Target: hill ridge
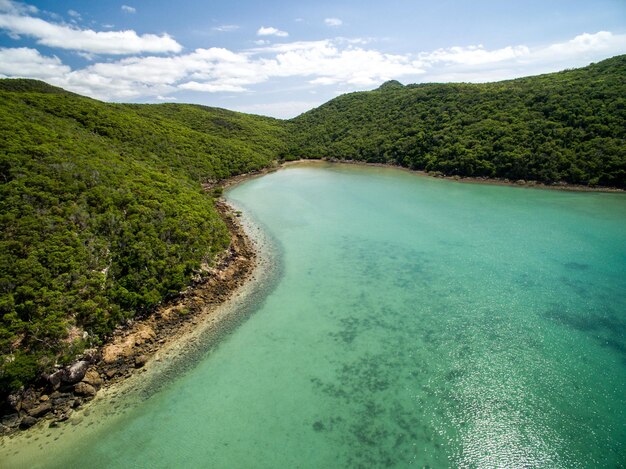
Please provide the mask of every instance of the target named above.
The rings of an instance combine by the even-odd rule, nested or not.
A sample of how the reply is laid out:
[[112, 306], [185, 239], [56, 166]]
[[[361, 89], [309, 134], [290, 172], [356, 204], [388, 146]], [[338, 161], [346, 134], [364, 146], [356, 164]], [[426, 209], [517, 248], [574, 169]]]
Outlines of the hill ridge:
[[213, 186], [230, 177], [272, 166], [277, 161], [305, 158], [326, 158], [390, 164], [442, 174], [519, 179], [626, 188], [626, 54], [578, 69], [487, 84], [402, 84], [391, 80], [377, 90], [345, 94], [291, 120], [281, 120], [192, 104], [115, 104], [84, 97], [33, 79], [0, 79], [0, 396], [29, 383], [58, 363], [67, 363], [84, 348], [102, 342], [120, 322], [150, 313], [162, 300], [174, 296], [228, 243], [227, 229], [213, 207], [220, 188], [212, 194], [202, 190], [203, 184]]

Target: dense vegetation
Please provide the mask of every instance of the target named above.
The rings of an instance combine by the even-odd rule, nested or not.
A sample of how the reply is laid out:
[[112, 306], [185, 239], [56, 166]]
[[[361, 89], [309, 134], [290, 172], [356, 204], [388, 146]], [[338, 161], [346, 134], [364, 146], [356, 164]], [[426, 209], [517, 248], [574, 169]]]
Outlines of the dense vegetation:
[[295, 158], [332, 158], [391, 164], [452, 175], [526, 179], [550, 183], [560, 181], [578, 184], [626, 187], [626, 56], [619, 56], [584, 68], [546, 75], [486, 84], [424, 84], [403, 86], [397, 82], [388, 82], [375, 91], [346, 94], [294, 119], [295, 139], [290, 143], [289, 153]]
[[374, 91], [343, 95], [289, 122], [192, 105], [137, 105], [101, 103], [33, 80], [0, 80], [0, 395], [27, 383], [55, 363], [67, 361], [86, 346], [98, 343], [121, 322], [146, 313], [184, 287], [203, 262], [207, 262], [229, 242], [225, 226], [216, 213], [211, 194], [201, 189], [203, 184], [269, 166], [277, 159], [332, 158], [386, 163], [451, 174], [626, 187], [626, 56], [620, 56], [582, 69], [491, 84], [434, 84], [405, 86], [391, 81]]
[[268, 166], [284, 148], [281, 123], [272, 119], [195, 106], [141, 106], [105, 104], [30, 80], [0, 80], [0, 287], [0, 391], [5, 392], [20, 386], [57, 361], [64, 361], [89, 344], [97, 343], [121, 321], [150, 311], [165, 298], [180, 291], [203, 262], [209, 262], [214, 254], [226, 246], [229, 238], [224, 223], [217, 215], [210, 195], [201, 189], [201, 183]]

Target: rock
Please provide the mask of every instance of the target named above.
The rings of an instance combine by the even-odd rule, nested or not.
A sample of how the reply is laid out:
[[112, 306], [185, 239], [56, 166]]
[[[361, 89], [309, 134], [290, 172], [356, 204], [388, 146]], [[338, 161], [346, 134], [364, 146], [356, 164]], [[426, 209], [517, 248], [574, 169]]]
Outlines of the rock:
[[30, 416], [26, 416], [21, 419], [19, 426], [23, 429], [26, 429], [31, 427], [35, 424], [36, 424], [38, 420], [34, 417]]
[[105, 374], [109, 380], [110, 379], [112, 378], [117, 374], [117, 370], [114, 368], [113, 368], [106, 371]]
[[27, 412], [34, 407], [35, 407], [35, 403], [33, 401], [29, 400], [22, 400], [20, 404], [20, 410], [23, 412]]
[[62, 393], [58, 391], [56, 391], [50, 395], [50, 401], [54, 407], [59, 407], [65, 405], [71, 399], [72, 395], [69, 393]]
[[143, 355], [140, 355], [135, 358], [135, 367], [138, 368], [144, 367], [148, 360], [147, 356]]
[[147, 342], [154, 342], [156, 339], [156, 334], [153, 328], [147, 324], [143, 324], [138, 326], [136, 331], [123, 338], [119, 338], [113, 343], [106, 346], [102, 353], [102, 358], [105, 363], [109, 364], [114, 363], [123, 358], [127, 358], [132, 356], [134, 352], [134, 348]]
[[105, 347], [102, 354], [103, 360], [105, 363], [110, 364], [114, 363], [120, 359], [130, 354], [130, 350], [129, 350], [122, 344], [117, 344], [113, 343], [115, 344], [110, 344]]
[[20, 421], [19, 414], [16, 413], [3, 416], [1, 420], [2, 425], [3, 425], [9, 428], [15, 428], [19, 426]]
[[45, 402], [49, 400], [49, 396], [45, 394], [40, 397], [40, 401]]
[[59, 387], [63, 377], [65, 373], [65, 370], [60, 370], [46, 377], [48, 381], [55, 390]]
[[21, 398], [22, 397], [17, 394], [10, 394], [7, 398], [7, 402], [14, 410], [19, 411], [21, 408]]
[[38, 406], [28, 410], [28, 415], [34, 417], [40, 417], [44, 415], [49, 412], [52, 408], [52, 404], [49, 402], [44, 402]]
[[67, 411], [61, 414], [55, 419], [55, 423], [61, 422], [65, 421], [69, 419], [73, 412], [73, 410], [72, 409], [68, 409]]
[[75, 393], [79, 395], [86, 396], [95, 396], [97, 392], [97, 390], [91, 385], [87, 383], [83, 382], [79, 382], [79, 383], [75, 385], [74, 390]]
[[137, 332], [135, 334], [135, 345], [140, 345], [146, 342], [153, 342], [156, 338], [156, 333], [148, 324], [144, 324], [139, 327]]
[[84, 379], [83, 377], [82, 382], [86, 383], [92, 386], [97, 389], [101, 386], [103, 381], [98, 372], [94, 370], [91, 370], [86, 373]]
[[60, 399], [55, 399], [51, 400], [52, 403], [55, 408], [60, 408], [70, 403], [70, 400], [67, 398], [58, 398]]
[[89, 362], [84, 359], [73, 364], [71, 367], [62, 369], [50, 375], [43, 374], [43, 377], [49, 382], [53, 389], [57, 389], [60, 387], [61, 383], [72, 384], [76, 383], [82, 380], [89, 366]]
[[526, 183], [526, 181], [522, 179], [520, 179], [516, 181], [516, 184], [521, 185], [525, 185]]
[[62, 378], [63, 381], [70, 384], [76, 383], [82, 380], [86, 373], [89, 366], [89, 362], [82, 360], [75, 363], [70, 367]]

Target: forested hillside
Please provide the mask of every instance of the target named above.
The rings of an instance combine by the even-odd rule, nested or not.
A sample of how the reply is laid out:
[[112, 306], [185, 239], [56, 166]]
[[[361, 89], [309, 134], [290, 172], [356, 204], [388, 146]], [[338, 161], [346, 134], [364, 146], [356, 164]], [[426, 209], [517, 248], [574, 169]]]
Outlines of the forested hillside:
[[228, 244], [228, 232], [215, 210], [211, 194], [202, 190], [203, 184], [272, 165], [278, 159], [329, 158], [388, 163], [452, 175], [479, 176], [626, 187], [626, 55], [580, 69], [491, 84], [431, 84], [406, 86], [391, 81], [374, 91], [343, 95], [288, 122], [194, 105], [174, 104], [152, 105], [109, 104], [86, 98], [34, 80], [0, 80], [0, 395], [21, 386], [56, 363], [64, 363], [85, 347], [99, 343], [122, 321], [151, 311], [158, 303], [182, 290], [199, 266]]
[[268, 166], [283, 149], [282, 123], [273, 119], [193, 106], [107, 104], [75, 95], [39, 82], [27, 80], [1, 80], [0, 91], [0, 392], [14, 389], [57, 361], [67, 360], [84, 347], [98, 342], [123, 320], [149, 311], [165, 298], [180, 291], [198, 267], [227, 245], [229, 238], [224, 224], [217, 215], [210, 195], [201, 190], [201, 183]]
[[395, 164], [405, 167], [453, 175], [535, 180], [548, 183], [563, 181], [576, 184], [626, 187], [626, 56], [619, 56], [584, 68], [546, 75], [486, 84], [424, 84], [403, 86], [397, 82], [388, 82], [375, 91], [345, 94], [293, 120], [294, 137], [288, 149], [293, 158], [331, 158]]

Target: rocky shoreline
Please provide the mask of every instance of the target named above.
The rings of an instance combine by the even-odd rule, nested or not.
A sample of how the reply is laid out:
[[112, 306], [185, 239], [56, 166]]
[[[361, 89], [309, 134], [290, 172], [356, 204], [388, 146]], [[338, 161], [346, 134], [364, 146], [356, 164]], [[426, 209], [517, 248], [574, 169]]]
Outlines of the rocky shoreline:
[[21, 429], [28, 429], [43, 420], [51, 427], [59, 426], [86, 403], [93, 399], [99, 391], [121, 382], [146, 365], [156, 352], [192, 330], [232, 296], [251, 276], [257, 264], [257, 253], [238, 219], [238, 214], [227, 203], [217, 200], [216, 207], [227, 226], [231, 236], [230, 247], [219, 256], [212, 268], [208, 268], [177, 298], [160, 307], [148, 317], [130, 322], [124, 326], [118, 327], [109, 341], [101, 347], [87, 351], [72, 365], [57, 369], [54, 373], [42, 375], [38, 381], [28, 388], [10, 395], [3, 405], [0, 415], [0, 435], [9, 435]]
[[431, 177], [464, 183], [471, 183], [521, 187], [578, 192], [598, 192], [621, 193], [626, 192], [624, 189], [612, 187], [596, 186], [589, 186], [573, 184], [561, 181], [548, 184], [532, 180], [524, 180], [522, 179], [514, 180], [485, 177], [475, 177], [454, 175], [450, 176], [444, 174], [438, 171], [432, 172], [428, 172], [420, 170], [416, 170], [392, 164], [380, 163], [370, 163], [362, 161], [352, 160], [343, 160], [331, 158], [324, 158], [322, 159], [303, 159], [286, 162], [282, 166], [312, 163], [322, 163], [345, 164], [398, 169], [423, 176]]

